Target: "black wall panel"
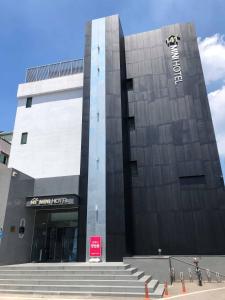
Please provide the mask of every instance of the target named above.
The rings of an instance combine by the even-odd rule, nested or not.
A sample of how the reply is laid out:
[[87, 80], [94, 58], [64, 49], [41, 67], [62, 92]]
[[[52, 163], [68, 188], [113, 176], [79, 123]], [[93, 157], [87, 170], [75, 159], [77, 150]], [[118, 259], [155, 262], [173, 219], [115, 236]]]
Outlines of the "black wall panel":
[[[124, 37], [118, 16], [106, 17], [106, 183], [107, 261], [121, 260], [124, 255], [146, 255], [157, 254], [160, 247], [163, 254], [225, 254], [225, 201], [224, 186], [215, 137], [194, 28], [191, 24], [179, 24], [165, 27], [161, 29]], [[80, 212], [78, 254], [80, 260], [85, 260], [88, 155], [90, 76], [91, 24], [88, 22], [85, 41], [83, 115], [80, 190]], [[166, 44], [166, 39], [172, 34], [179, 35], [178, 46], [183, 77], [183, 81], [175, 85], [170, 49]]]
[[127, 165], [128, 155], [127, 132], [127, 115], [125, 116], [127, 108], [127, 103], [125, 82], [126, 76], [124, 39], [118, 16], [106, 17], [106, 226], [107, 233], [106, 242], [107, 242], [106, 249], [107, 260], [114, 261], [120, 261], [127, 253], [126, 224], [125, 215], [126, 201], [129, 190], [128, 186]]
[[[131, 193], [130, 182], [130, 178], [128, 170], [129, 150], [129, 137], [127, 127], [128, 105], [126, 87], [126, 73], [125, 54], [124, 39], [118, 16], [106, 17], [106, 33], [105, 37], [106, 47], [106, 109], [106, 257], [108, 261], [120, 261], [127, 253], [128, 244], [130, 241], [127, 236], [126, 232], [131, 229], [129, 218], [125, 219], [126, 211], [129, 216], [130, 206], [126, 203], [129, 199], [128, 195]], [[78, 245], [79, 249], [78, 254], [79, 260], [85, 260], [86, 236], [87, 195], [88, 172], [89, 124], [90, 95], [91, 47], [91, 23], [87, 23], [85, 40], [84, 73], [83, 117], [82, 126], [81, 172], [80, 181], [80, 203], [79, 236]]]
[[[163, 254], [225, 254], [225, 242], [224, 213], [225, 199], [222, 175], [204, 80], [194, 27], [190, 24], [177, 24], [156, 30], [125, 37], [126, 61], [127, 78], [133, 78], [133, 91], [128, 90], [129, 115], [135, 117], [135, 129], [130, 134], [131, 160], [137, 160], [138, 174], [132, 177], [133, 235], [133, 254], [137, 255], [156, 254], [161, 247]], [[178, 44], [183, 80], [175, 86], [170, 49], [166, 44], [166, 40], [171, 34], [178, 35], [180, 39]]]
[[81, 153], [81, 167], [80, 172], [79, 193], [80, 197], [79, 216], [78, 241], [78, 261], [85, 261], [86, 257], [86, 232], [87, 210], [87, 194], [88, 174], [88, 170], [89, 136], [89, 122], [90, 100], [90, 81], [91, 59], [91, 34], [92, 26], [90, 21], [86, 26], [85, 41], [84, 65], [83, 102], [82, 128]]

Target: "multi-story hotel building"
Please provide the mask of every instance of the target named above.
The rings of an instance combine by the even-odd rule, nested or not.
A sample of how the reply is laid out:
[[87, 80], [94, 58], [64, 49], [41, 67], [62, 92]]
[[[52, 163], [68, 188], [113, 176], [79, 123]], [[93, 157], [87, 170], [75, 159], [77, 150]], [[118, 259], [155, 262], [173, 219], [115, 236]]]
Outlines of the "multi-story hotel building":
[[9, 166], [0, 172], [0, 223], [1, 229], [0, 264], [39, 261], [89, 261], [89, 239], [93, 236], [100, 236], [102, 241], [102, 261], [120, 261], [125, 256], [157, 254], [160, 248], [164, 254], [225, 254], [225, 199], [223, 179], [199, 53], [195, 30], [192, 24], [178, 24], [124, 37], [118, 15], [90, 21], [86, 26], [84, 59], [28, 69], [25, 83], [21, 83], [18, 88], [18, 103]]

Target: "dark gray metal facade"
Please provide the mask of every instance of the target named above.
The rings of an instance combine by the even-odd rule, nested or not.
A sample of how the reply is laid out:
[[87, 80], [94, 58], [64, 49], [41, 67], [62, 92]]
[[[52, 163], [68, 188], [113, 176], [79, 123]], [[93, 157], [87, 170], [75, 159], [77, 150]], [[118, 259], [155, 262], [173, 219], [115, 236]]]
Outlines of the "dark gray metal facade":
[[[27, 195], [32, 195], [34, 186], [34, 179], [14, 169], [7, 169], [5, 170], [1, 170], [0, 185], [1, 213], [4, 217], [1, 221], [1, 225], [3, 229], [3, 237], [0, 241], [0, 265], [18, 263], [30, 262], [31, 249], [33, 234], [35, 211], [33, 210], [28, 210], [25, 206], [25, 200]], [[21, 219], [25, 219], [25, 233], [23, 238], [19, 238], [19, 228]], [[2, 199], [6, 204], [2, 203]], [[3, 182], [5, 186], [2, 186]], [[5, 199], [5, 195], [8, 194]]]
[[[121, 53], [125, 54], [122, 30], [121, 29], [118, 16], [112, 16], [106, 18], [105, 28], [106, 32], [105, 36], [106, 52], [106, 67], [105, 74], [106, 80], [105, 84], [106, 102], [106, 187], [106, 260], [116, 261], [120, 260], [126, 253], [126, 235], [125, 212], [126, 187], [125, 180], [124, 162], [126, 149], [123, 144], [124, 124], [124, 115], [123, 100], [126, 104], [125, 94], [126, 97], [125, 82], [125, 55], [121, 57]], [[82, 143], [81, 158], [80, 191], [80, 209], [79, 250], [79, 256], [80, 260], [84, 260], [85, 238], [86, 226], [87, 196], [88, 171], [89, 131], [90, 97], [90, 75], [91, 41], [92, 25], [90, 21], [86, 28], [86, 40], [84, 66], [84, 84], [83, 107]]]
[[[147, 254], [156, 254], [160, 247], [163, 254], [224, 254], [225, 248], [225, 210], [224, 186], [212, 121], [201, 64], [195, 31], [192, 24], [177, 24], [153, 31], [125, 37], [127, 77], [133, 79], [133, 90], [128, 92], [129, 106], [129, 115], [135, 118], [135, 129], [130, 133], [131, 161], [137, 161], [138, 174], [132, 178], [133, 234], [133, 253], [138, 255]], [[175, 84], [170, 49], [165, 42], [172, 35], [179, 35], [178, 45], [183, 81]]]
[[71, 194], [79, 195], [79, 175], [72, 175], [70, 176], [53, 177], [47, 178], [43, 178], [35, 179], [34, 191], [33, 195], [36, 196], [60, 195], [64, 195]]
[[120, 260], [127, 253], [126, 238], [126, 203], [129, 191], [127, 187], [126, 177], [127, 159], [127, 150], [128, 145], [124, 143], [125, 141], [127, 129], [126, 126], [126, 104], [127, 100], [125, 91], [126, 87], [125, 61], [124, 52], [124, 37], [118, 16], [111, 16], [106, 18], [106, 104], [106, 222], [107, 242], [106, 246], [107, 254], [107, 260], [114, 261]]
[[81, 155], [81, 167], [80, 171], [79, 192], [80, 197], [79, 216], [79, 222], [78, 245], [78, 261], [85, 261], [86, 257], [86, 234], [87, 212], [87, 205], [88, 167], [89, 143], [89, 124], [90, 102], [90, 83], [91, 61], [91, 39], [92, 25], [89, 21], [86, 26], [85, 37], [84, 64], [83, 99], [82, 122], [82, 132]]
[[[224, 186], [215, 137], [195, 32], [192, 24], [180, 24], [168, 26], [156, 30], [124, 37], [119, 22], [118, 16], [106, 17], [106, 134], [107, 138], [106, 147], [107, 160], [106, 164], [107, 222], [107, 260], [121, 259], [126, 253], [132, 255], [143, 255], [156, 254], [160, 248], [164, 254], [224, 254], [225, 244], [225, 201]], [[84, 215], [80, 234], [82, 237], [85, 227], [86, 192], [88, 165], [88, 141], [89, 123], [91, 22], [87, 25], [84, 65], [84, 92], [81, 171], [80, 192]], [[172, 35], [176, 37], [178, 59], [175, 63], [171, 45], [166, 42]]]

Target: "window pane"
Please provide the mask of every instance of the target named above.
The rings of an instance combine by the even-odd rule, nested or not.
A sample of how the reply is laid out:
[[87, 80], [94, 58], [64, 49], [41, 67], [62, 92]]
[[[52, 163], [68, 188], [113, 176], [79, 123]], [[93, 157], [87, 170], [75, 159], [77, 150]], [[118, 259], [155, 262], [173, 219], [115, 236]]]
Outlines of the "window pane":
[[4, 156], [1, 152], [0, 154], [0, 162], [3, 163], [4, 163]]
[[127, 90], [129, 91], [133, 90], [133, 79], [131, 78], [126, 80]]
[[138, 176], [138, 174], [137, 161], [131, 161], [129, 162], [130, 166], [131, 175], [134, 176]]
[[6, 165], [8, 164], [8, 155], [2, 152], [0, 154], [0, 162]]
[[28, 97], [26, 103], [26, 108], [28, 108], [32, 106], [32, 97]]
[[180, 184], [182, 185], [186, 185], [201, 184], [206, 184], [206, 179], [204, 175], [198, 175], [194, 176], [187, 176], [179, 177]]
[[28, 133], [22, 133], [21, 140], [21, 144], [26, 144], [27, 143], [27, 139]]
[[129, 130], [132, 131], [136, 130], [135, 129], [135, 121], [134, 117], [128, 117]]

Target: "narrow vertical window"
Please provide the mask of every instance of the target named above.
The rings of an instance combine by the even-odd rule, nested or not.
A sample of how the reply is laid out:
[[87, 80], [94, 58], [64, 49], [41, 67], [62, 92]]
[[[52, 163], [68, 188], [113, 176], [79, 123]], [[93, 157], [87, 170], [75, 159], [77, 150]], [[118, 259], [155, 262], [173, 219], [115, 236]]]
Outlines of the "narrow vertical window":
[[133, 115], [132, 117], [128, 117], [128, 123], [129, 129], [130, 131], [134, 131], [135, 129], [135, 119]]
[[6, 165], [8, 164], [8, 158], [9, 158], [8, 154], [3, 153], [5, 152], [0, 152], [0, 163], [2, 163]]
[[26, 100], [26, 108], [30, 108], [32, 105], [32, 97], [28, 97]]
[[129, 91], [133, 90], [133, 78], [130, 78], [126, 80], [127, 91], [128, 90]]
[[21, 138], [21, 144], [27, 144], [27, 139], [28, 133], [26, 132], [24, 133], [22, 133]]
[[134, 176], [138, 176], [138, 172], [137, 161], [131, 161], [129, 162], [130, 166], [131, 175]]

